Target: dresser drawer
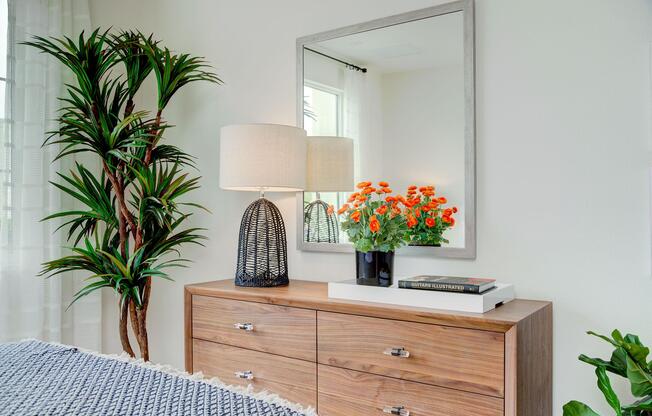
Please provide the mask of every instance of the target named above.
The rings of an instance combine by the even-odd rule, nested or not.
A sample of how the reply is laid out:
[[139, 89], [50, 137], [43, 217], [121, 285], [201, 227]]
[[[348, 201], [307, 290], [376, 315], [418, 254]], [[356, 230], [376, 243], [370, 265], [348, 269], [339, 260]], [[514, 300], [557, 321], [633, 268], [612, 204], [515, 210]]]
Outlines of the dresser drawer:
[[[504, 397], [504, 334], [500, 333], [349, 315], [319, 311], [318, 316], [318, 359], [319, 363], [450, 388], [500, 397]], [[404, 349], [403, 356], [398, 355], [400, 347]]]
[[[259, 351], [312, 361], [316, 361], [316, 311], [282, 306], [209, 297], [195, 295], [192, 299], [192, 337]], [[244, 326], [240, 329], [236, 328], [237, 323]], [[244, 327], [249, 323], [251, 327]]]
[[[274, 393], [287, 400], [316, 408], [317, 390], [317, 371], [315, 363], [248, 350], [201, 340], [193, 339], [193, 372], [200, 371], [206, 375], [218, 377], [223, 383], [244, 386], [251, 385], [255, 391], [268, 391]], [[244, 376], [246, 372], [251, 372], [252, 379], [237, 377], [236, 372]]]
[[473, 393], [469, 393], [402, 380], [328, 366], [319, 365], [319, 390], [318, 399], [320, 416], [386, 416], [391, 408], [403, 406], [410, 416], [503, 416], [503, 399]]

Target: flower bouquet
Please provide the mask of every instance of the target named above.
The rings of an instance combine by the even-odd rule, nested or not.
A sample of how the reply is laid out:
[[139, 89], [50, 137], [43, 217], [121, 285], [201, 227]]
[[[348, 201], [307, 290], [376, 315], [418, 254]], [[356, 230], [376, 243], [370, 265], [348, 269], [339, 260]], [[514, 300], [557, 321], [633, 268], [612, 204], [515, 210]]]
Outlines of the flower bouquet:
[[395, 250], [409, 241], [407, 224], [397, 198], [390, 195], [393, 191], [387, 182], [381, 181], [377, 187], [373, 187], [371, 182], [362, 182], [356, 185], [358, 190], [350, 196], [347, 203], [339, 209], [338, 214], [344, 217], [341, 226], [354, 246], [356, 251], [357, 284], [380, 286], [390, 286], [392, 282], [393, 260]]
[[426, 186], [418, 187], [413, 185], [408, 188], [404, 214], [406, 218], [410, 245], [427, 246], [440, 246], [449, 242], [443, 235], [445, 231], [454, 226], [455, 222], [453, 215], [459, 211], [456, 207], [446, 208], [443, 206], [449, 201], [444, 197], [435, 197], [435, 190], [434, 186]]

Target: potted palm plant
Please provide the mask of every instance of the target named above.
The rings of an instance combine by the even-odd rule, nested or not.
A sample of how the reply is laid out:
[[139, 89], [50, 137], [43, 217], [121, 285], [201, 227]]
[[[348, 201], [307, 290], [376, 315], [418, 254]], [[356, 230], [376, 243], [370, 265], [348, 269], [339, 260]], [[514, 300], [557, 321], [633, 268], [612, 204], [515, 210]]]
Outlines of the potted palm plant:
[[[130, 323], [143, 359], [149, 360], [147, 313], [151, 298], [152, 280], [156, 278], [170, 279], [165, 270], [171, 266], [182, 266], [188, 260], [175, 256], [184, 244], [199, 243], [203, 237], [198, 228], [183, 228], [192, 213], [187, 210], [198, 205], [183, 200], [187, 193], [198, 188], [198, 178], [189, 176], [184, 170], [193, 164], [193, 158], [177, 147], [163, 142], [164, 132], [171, 127], [163, 118], [164, 110], [177, 91], [194, 81], [221, 82], [211, 71], [202, 58], [173, 53], [152, 37], [130, 31], [116, 33], [102, 32], [98, 29], [86, 37], [82, 31], [77, 40], [36, 37], [26, 44], [54, 57], [69, 69], [76, 79], [76, 85], [67, 85], [58, 119], [58, 128], [46, 138], [45, 144], [59, 147], [57, 158], [68, 158], [80, 153], [89, 153], [97, 157], [99, 170], [76, 163], [69, 172], [59, 173], [60, 181], [52, 185], [76, 200], [83, 208], [51, 214], [46, 220], [65, 219], [60, 228], [67, 229], [67, 239], [72, 244], [70, 255], [44, 263], [42, 275], [49, 277], [80, 269], [88, 274], [87, 285], [76, 294], [72, 302], [101, 288], [110, 288], [118, 294], [120, 311], [119, 332], [123, 349], [131, 356], [135, 355], [129, 338], [128, 327]], [[157, 80], [157, 106], [151, 112], [137, 108], [135, 98], [145, 80], [152, 74]]]

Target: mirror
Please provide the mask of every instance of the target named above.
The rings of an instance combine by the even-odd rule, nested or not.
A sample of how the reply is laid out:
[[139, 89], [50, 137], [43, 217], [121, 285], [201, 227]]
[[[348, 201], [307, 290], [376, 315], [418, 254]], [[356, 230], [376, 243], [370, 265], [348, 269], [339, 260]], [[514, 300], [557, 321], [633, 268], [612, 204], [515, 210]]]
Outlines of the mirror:
[[[355, 183], [362, 181], [387, 181], [394, 192], [404, 195], [410, 185], [422, 186], [435, 185], [436, 197], [446, 197], [446, 207], [456, 207], [455, 225], [447, 229], [442, 236], [449, 242], [437, 245], [402, 248], [400, 252], [450, 257], [475, 258], [474, 41], [472, 0], [463, 0], [300, 38], [297, 42], [298, 79], [297, 86], [298, 121], [310, 136], [347, 137], [353, 139], [353, 174]], [[353, 184], [340, 192], [326, 192], [318, 187], [297, 194], [298, 247], [303, 250], [322, 251], [353, 251], [352, 247], [339, 225], [340, 217], [329, 214], [328, 207], [338, 208], [344, 205], [354, 189]]]

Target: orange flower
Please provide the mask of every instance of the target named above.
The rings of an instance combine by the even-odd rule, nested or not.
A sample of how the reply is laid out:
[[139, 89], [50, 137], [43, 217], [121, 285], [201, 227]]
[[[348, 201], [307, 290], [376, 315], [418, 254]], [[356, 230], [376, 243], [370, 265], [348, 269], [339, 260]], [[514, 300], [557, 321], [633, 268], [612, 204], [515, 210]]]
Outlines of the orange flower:
[[353, 211], [350, 215], [350, 219], [357, 223], [358, 222], [360, 221], [361, 213], [362, 212], [355, 210], [357, 211]]
[[327, 213], [328, 215], [332, 215], [334, 212], [334, 206], [331, 204], [330, 204], [327, 209]]
[[443, 211], [443, 216], [449, 217], [453, 214], [453, 210], [449, 208], [448, 208]]
[[381, 189], [383, 190], [382, 191], [387, 194], [388, 194], [393, 192], [391, 188], [385, 187]]
[[429, 206], [433, 209], [437, 209], [439, 206], [439, 202], [435, 201], [431, 201], [429, 204]]
[[416, 185], [412, 185], [408, 187], [408, 191], [409, 190], [413, 191], [417, 189], [417, 186]]
[[366, 182], [361, 182], [356, 185], [357, 188], [360, 189], [362, 189], [371, 186], [371, 182], [365, 181]]
[[396, 200], [404, 204], [405, 205], [407, 201], [406, 200], [403, 196], [399, 194], [399, 195], [396, 196]]
[[361, 196], [358, 196], [357, 201], [360, 202], [364, 202], [368, 199], [367, 196], [363, 195], [359, 195]]
[[422, 193], [428, 190], [429, 189], [425, 186], [420, 186], [418, 190]]
[[369, 225], [370, 231], [373, 233], [377, 233], [380, 229], [380, 223], [375, 215], [372, 215], [370, 218]]
[[453, 213], [457, 213], [458, 212], [458, 208], [457, 207], [453, 207], [453, 209], [452, 207]]
[[413, 215], [409, 214], [407, 216], [407, 224], [408, 228], [412, 228], [417, 225], [418, 221], [417, 220]]
[[395, 202], [396, 200], [397, 199], [391, 196], [389, 196], [385, 198], [385, 201], [389, 203]]
[[392, 218], [394, 218], [396, 216], [401, 214], [401, 210], [396, 206], [392, 206], [391, 211]]
[[451, 227], [454, 226], [455, 222], [455, 219], [451, 217], [447, 216], [443, 216], [442, 219], [442, 221], [450, 225]]
[[407, 201], [405, 205], [409, 207], [412, 207], [420, 203], [421, 201], [420, 197], [415, 197], [417, 198], [412, 198]]
[[353, 202], [360, 194], [358, 192], [354, 192], [356, 193], [351, 194], [347, 201], [348, 202]]
[[387, 211], [388, 210], [388, 206], [386, 205], [382, 205], [382, 206], [376, 209], [376, 213], [380, 215], [384, 215]]
[[345, 204], [336, 212], [340, 215], [347, 211], [349, 209], [349, 205], [347, 204]]
[[435, 190], [435, 187], [431, 185], [427, 186], [426, 188], [428, 189], [426, 190], [433, 191]]
[[420, 207], [417, 207], [414, 211], [416, 217], [419, 218], [421, 215], [421, 211]]
[[431, 228], [435, 226], [436, 224], [436, 223], [435, 219], [431, 217], [427, 217], [425, 220], [425, 223], [427, 227]]
[[421, 210], [424, 212], [428, 212], [432, 209], [430, 205], [425, 205], [421, 207]]
[[408, 190], [407, 193], [408, 196], [411, 196], [416, 195], [417, 192], [414, 190]]
[[428, 190], [425, 191], [421, 193], [425, 196], [431, 197], [435, 195], [434, 191]]
[[378, 184], [380, 187], [385, 188], [389, 186], [388, 182], [384, 181], [380, 181]]
[[445, 197], [441, 197], [436, 200], [441, 204], [445, 204], [447, 203], [447, 199]]
[[367, 195], [373, 192], [375, 189], [371, 187], [365, 187], [361, 192], [361, 194], [366, 195]]
[[378, 188], [375, 190], [376, 194], [380, 195], [384, 193], [384, 189], [386, 188]]

